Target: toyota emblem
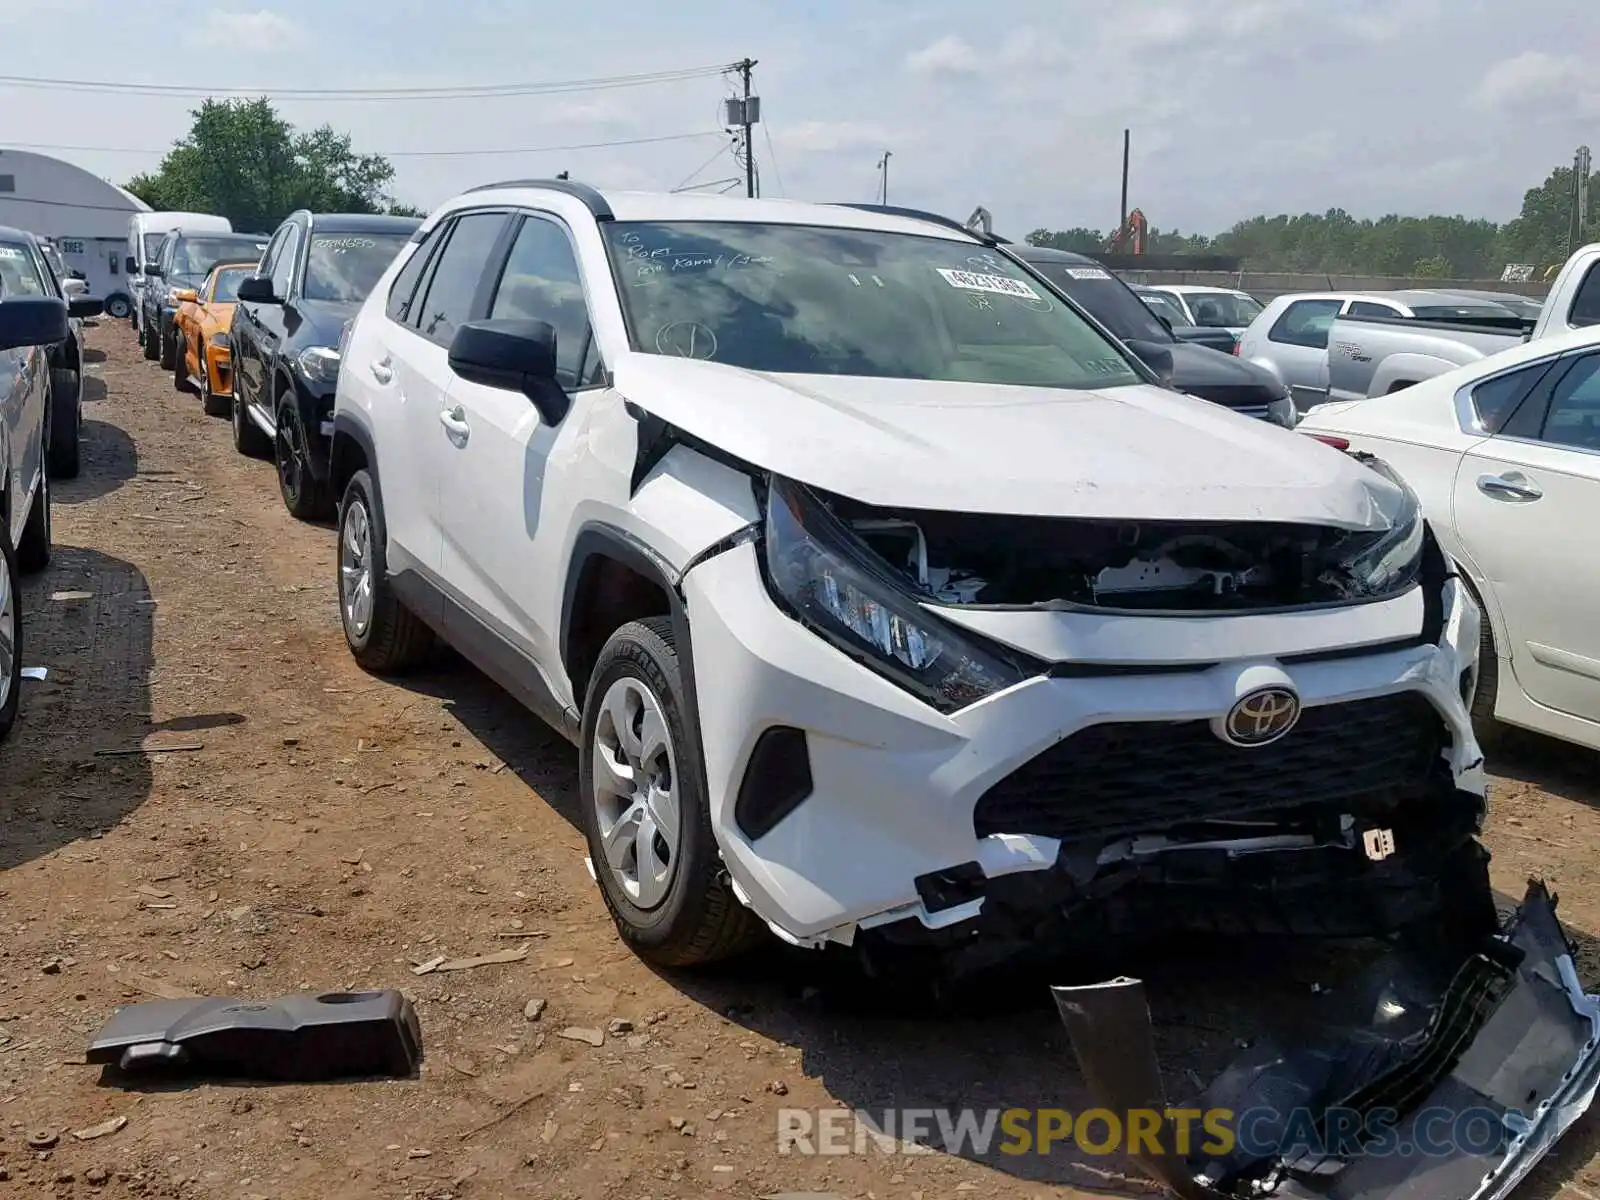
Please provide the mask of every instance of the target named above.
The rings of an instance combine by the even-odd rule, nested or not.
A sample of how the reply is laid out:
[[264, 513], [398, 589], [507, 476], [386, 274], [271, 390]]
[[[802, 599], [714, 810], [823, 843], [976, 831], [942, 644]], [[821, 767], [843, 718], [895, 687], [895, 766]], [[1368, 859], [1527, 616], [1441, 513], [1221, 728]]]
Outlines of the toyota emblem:
[[1220, 732], [1225, 740], [1240, 747], [1255, 748], [1275, 742], [1290, 732], [1297, 722], [1301, 711], [1300, 701], [1294, 692], [1284, 687], [1272, 686], [1255, 690], [1238, 699], [1230, 709], [1221, 723]]

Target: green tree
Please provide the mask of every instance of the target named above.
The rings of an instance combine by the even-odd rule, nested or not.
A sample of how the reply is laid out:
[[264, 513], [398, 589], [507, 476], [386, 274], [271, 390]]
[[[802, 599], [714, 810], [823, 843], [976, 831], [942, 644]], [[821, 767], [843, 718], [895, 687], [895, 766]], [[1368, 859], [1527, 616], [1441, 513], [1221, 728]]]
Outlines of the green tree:
[[317, 211], [375, 213], [391, 209], [392, 201], [385, 191], [395, 175], [392, 165], [380, 155], [357, 154], [350, 138], [327, 125], [301, 133], [279, 116], [267, 98], [207, 101], [194, 111], [191, 131], [174, 145], [155, 172], [131, 179], [127, 188], [158, 210], [205, 211], [227, 217], [237, 230], [269, 231], [293, 210], [307, 208]]
[[[1548, 265], [1562, 261], [1567, 254], [1573, 190], [1570, 166], [1553, 170], [1542, 184], [1526, 192], [1519, 216], [1502, 226], [1489, 220], [1458, 215], [1408, 216], [1393, 214], [1376, 219], [1357, 219], [1338, 207], [1320, 213], [1262, 215], [1245, 219], [1213, 237], [1150, 230], [1146, 249], [1162, 253], [1212, 253], [1237, 256], [1245, 270], [1450, 279], [1498, 277], [1508, 262]], [[1027, 235], [1029, 243], [1083, 251], [1101, 248], [1099, 232], [1080, 228], [1057, 231], [1041, 228]], [[1600, 175], [1597, 171], [1589, 186], [1596, 203], [1581, 242], [1600, 241]]]

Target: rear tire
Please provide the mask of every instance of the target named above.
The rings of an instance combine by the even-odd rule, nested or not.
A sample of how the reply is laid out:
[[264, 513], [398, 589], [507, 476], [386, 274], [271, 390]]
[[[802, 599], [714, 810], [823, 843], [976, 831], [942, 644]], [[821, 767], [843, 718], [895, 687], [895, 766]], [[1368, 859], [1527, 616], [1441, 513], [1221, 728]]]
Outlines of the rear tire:
[[247, 406], [236, 385], [233, 394], [231, 406], [234, 445], [238, 453], [251, 458], [266, 459], [271, 457], [273, 448], [270, 440], [248, 414]]
[[210, 367], [206, 364], [201, 375], [201, 394], [203, 410], [207, 416], [220, 417], [229, 415], [231, 408], [231, 398], [227, 396], [219, 396], [212, 390], [210, 382]]
[[[762, 939], [765, 931], [757, 917], [736, 898], [724, 868], [712, 829], [699, 747], [688, 733], [679, 661], [671, 618], [658, 617], [626, 624], [610, 637], [598, 658], [585, 698], [580, 744], [580, 811], [594, 873], [620, 936], [641, 957], [660, 966], [680, 967], [706, 964], [731, 957]], [[630, 798], [610, 789], [619, 780], [650, 780]], [[616, 774], [596, 768], [602, 756], [613, 762], [622, 757]], [[657, 871], [663, 858], [669, 875], [663, 884]], [[607, 844], [624, 847], [607, 856]], [[663, 828], [675, 818], [676, 830]]]
[[39, 485], [32, 502], [27, 520], [15, 551], [17, 570], [22, 574], [34, 574], [44, 570], [50, 562], [52, 550], [52, 528], [49, 474], [48, 470], [41, 473]]
[[341, 621], [350, 652], [362, 669], [375, 674], [401, 674], [426, 662], [435, 642], [432, 631], [399, 600], [387, 575], [386, 530], [370, 473], [362, 469], [351, 477], [341, 502], [338, 532], [339, 602]]
[[60, 368], [52, 370], [49, 417], [51, 428], [46, 456], [48, 473], [58, 478], [70, 479], [78, 476], [81, 469], [80, 447], [81, 433], [81, 374]]
[[300, 521], [319, 521], [332, 515], [332, 501], [326, 484], [316, 478], [309, 460], [304, 432], [292, 401], [285, 399], [277, 409], [274, 454], [279, 480], [281, 496], [288, 512]]
[[11, 732], [19, 711], [23, 646], [19, 571], [6, 522], [0, 520], [0, 690], [0, 742]]
[[115, 320], [127, 319], [131, 314], [131, 305], [128, 299], [120, 295], [114, 295], [106, 299], [105, 306], [105, 314]]

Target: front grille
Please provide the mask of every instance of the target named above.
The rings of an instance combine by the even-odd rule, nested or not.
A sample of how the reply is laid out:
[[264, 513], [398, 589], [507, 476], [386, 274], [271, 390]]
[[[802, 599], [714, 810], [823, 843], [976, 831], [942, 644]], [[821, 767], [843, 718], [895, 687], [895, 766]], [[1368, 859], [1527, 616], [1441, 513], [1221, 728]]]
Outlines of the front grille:
[[1000, 833], [1032, 834], [1070, 840], [1162, 831], [1197, 822], [1244, 819], [1293, 810], [1381, 811], [1426, 793], [1448, 738], [1440, 716], [1423, 696], [1410, 692], [1368, 700], [1305, 708], [1295, 728], [1279, 742], [1246, 750], [1216, 738], [1207, 721], [1106, 723], [1088, 727], [1049, 748], [991, 787], [980, 799], [973, 815], [978, 837]]

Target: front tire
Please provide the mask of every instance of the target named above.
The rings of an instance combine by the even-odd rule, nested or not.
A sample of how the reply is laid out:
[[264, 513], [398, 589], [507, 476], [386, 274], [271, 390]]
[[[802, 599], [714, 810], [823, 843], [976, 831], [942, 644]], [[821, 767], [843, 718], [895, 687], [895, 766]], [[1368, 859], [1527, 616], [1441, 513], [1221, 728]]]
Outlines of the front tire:
[[173, 370], [175, 364], [176, 330], [157, 319], [157, 338], [159, 362], [162, 369]]
[[140, 342], [143, 352], [144, 358], [149, 361], [155, 361], [161, 356], [158, 341], [159, 335], [156, 329], [153, 329], [149, 320], [144, 318], [141, 322], [140, 331]]
[[277, 465], [281, 496], [288, 512], [298, 520], [307, 521], [321, 520], [331, 515], [332, 505], [326, 485], [316, 478], [310, 463], [303, 429], [292, 402], [285, 400], [277, 409], [274, 454]]
[[17, 718], [20, 700], [23, 647], [19, 571], [6, 522], [0, 519], [0, 742], [10, 733]]
[[58, 368], [51, 371], [50, 434], [46, 455], [48, 473], [58, 478], [75, 479], [81, 471], [81, 377], [78, 372]]
[[435, 643], [431, 629], [400, 602], [387, 575], [386, 532], [371, 475], [364, 470], [356, 472], [347, 484], [340, 507], [338, 534], [339, 597], [341, 621], [351, 654], [363, 669], [376, 674], [400, 674], [424, 663]]
[[1474, 592], [1480, 611], [1480, 645], [1476, 684], [1470, 708], [1470, 714], [1476, 738], [1486, 754], [1501, 747], [1505, 740], [1506, 726], [1495, 716], [1498, 690], [1498, 658], [1488, 611]]
[[23, 574], [34, 574], [44, 570], [50, 562], [52, 551], [52, 525], [49, 474], [47, 470], [41, 473], [39, 484], [32, 502], [27, 520], [15, 550], [17, 570]]
[[763, 930], [754, 915], [739, 902], [724, 871], [710, 821], [702, 761], [687, 728], [680, 666], [671, 619], [659, 617], [627, 624], [613, 634], [601, 652], [587, 690], [580, 742], [580, 804], [582, 821], [595, 874], [620, 936], [642, 957], [656, 965], [678, 967], [705, 964], [730, 957], [759, 940]]
[[187, 394], [193, 394], [196, 390], [189, 380], [187, 360], [187, 351], [186, 336], [175, 329], [173, 339], [175, 346], [173, 357], [173, 386], [176, 391]]

